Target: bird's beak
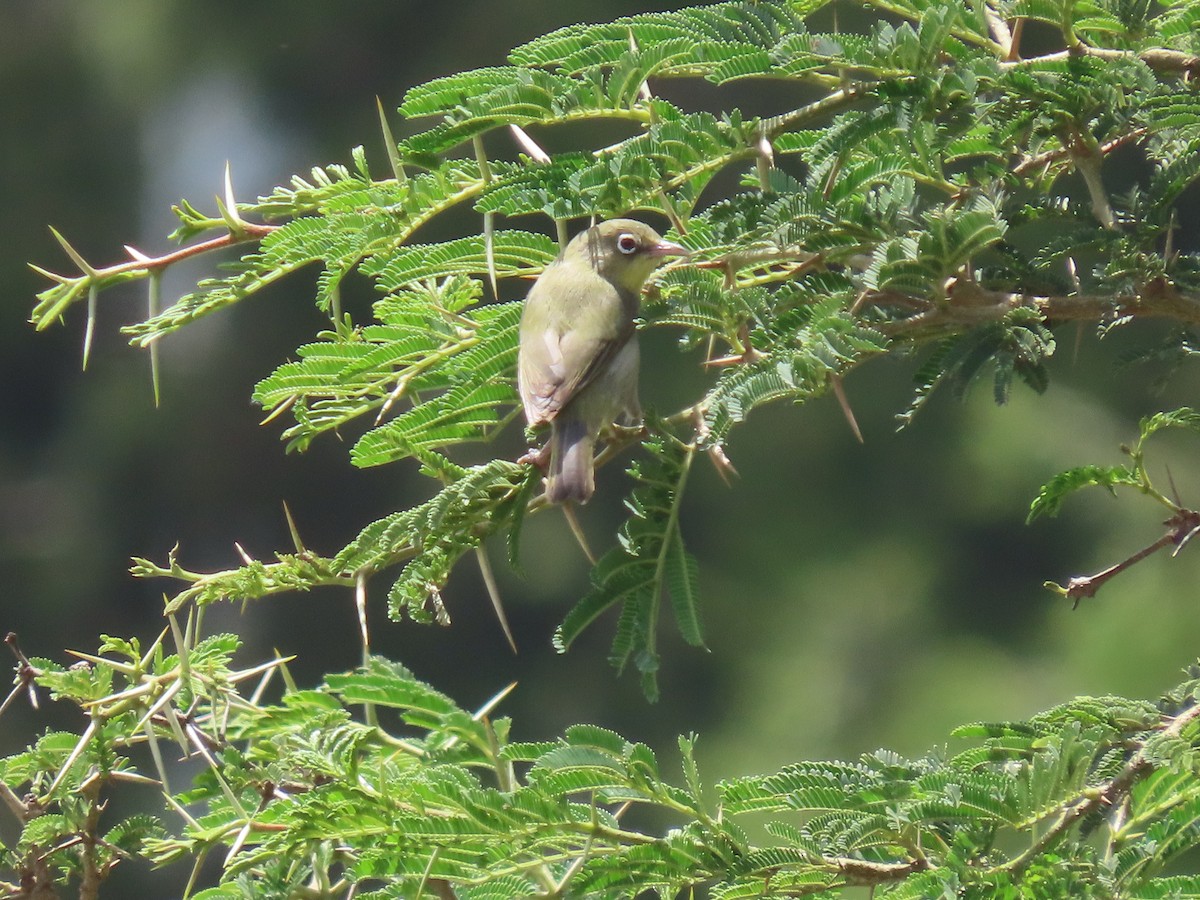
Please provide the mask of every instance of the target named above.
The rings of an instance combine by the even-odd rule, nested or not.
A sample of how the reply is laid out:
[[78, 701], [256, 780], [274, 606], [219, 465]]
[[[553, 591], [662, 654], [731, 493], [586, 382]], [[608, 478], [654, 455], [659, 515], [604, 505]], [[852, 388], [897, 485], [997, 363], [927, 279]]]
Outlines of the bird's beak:
[[680, 245], [666, 240], [662, 240], [647, 249], [648, 254], [653, 257], [689, 256], [690, 252]]

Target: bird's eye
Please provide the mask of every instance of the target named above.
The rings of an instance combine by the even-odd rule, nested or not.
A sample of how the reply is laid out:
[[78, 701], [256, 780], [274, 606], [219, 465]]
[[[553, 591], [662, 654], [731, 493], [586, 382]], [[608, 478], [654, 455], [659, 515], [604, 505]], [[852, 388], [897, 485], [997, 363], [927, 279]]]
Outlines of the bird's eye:
[[630, 233], [622, 233], [617, 240], [617, 247], [620, 252], [627, 255], [633, 254], [639, 248], [639, 242], [636, 236]]

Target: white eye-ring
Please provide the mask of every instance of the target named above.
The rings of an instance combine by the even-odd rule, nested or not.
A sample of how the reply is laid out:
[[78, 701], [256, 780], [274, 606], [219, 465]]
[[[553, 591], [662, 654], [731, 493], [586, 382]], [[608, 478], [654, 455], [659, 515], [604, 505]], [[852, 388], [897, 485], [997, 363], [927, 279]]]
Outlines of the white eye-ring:
[[626, 232], [619, 235], [616, 244], [619, 251], [626, 255], [630, 255], [636, 252], [639, 247], [639, 242], [637, 238], [634, 234]]

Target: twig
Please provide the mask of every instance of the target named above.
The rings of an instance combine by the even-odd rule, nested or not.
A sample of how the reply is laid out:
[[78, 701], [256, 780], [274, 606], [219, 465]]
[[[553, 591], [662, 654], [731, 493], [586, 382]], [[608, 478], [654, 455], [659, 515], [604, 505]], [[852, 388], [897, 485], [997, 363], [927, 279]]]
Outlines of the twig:
[[[33, 265], [29, 267], [46, 277], [61, 284], [75, 284], [81, 290], [96, 284], [102, 286], [107, 282], [118, 280], [123, 276], [134, 276], [161, 271], [179, 262], [207, 253], [252, 240], [259, 240], [282, 226], [243, 222], [240, 232], [231, 232], [154, 258], [132, 248], [126, 248], [132, 257], [129, 261], [102, 268], [82, 267], [84, 274], [76, 277], [60, 275]], [[63, 309], [77, 298], [78, 292], [74, 291], [65, 298], [58, 298], [48, 307], [39, 304], [31, 316], [37, 330], [43, 330], [58, 319]], [[82, 261], [72, 256], [76, 263]]]
[[1082, 599], [1093, 597], [1104, 584], [1124, 571], [1167, 546], [1175, 545], [1177, 553], [1200, 529], [1200, 511], [1182, 508], [1163, 523], [1168, 526], [1168, 531], [1155, 541], [1118, 563], [1090, 576], [1077, 576], [1070, 579], [1065, 587], [1047, 581], [1046, 586], [1073, 601], [1072, 608], [1077, 608]]
[[[761, 135], [769, 139], [804, 122], [836, 112], [853, 103], [869, 92], [866, 85], [850, 85], [834, 91], [827, 96], [790, 112], [763, 119]], [[758, 146], [754, 146], [748, 151], [756, 156], [760, 153]]]
[[[1200, 325], [1200, 293], [1179, 291], [1173, 284], [1160, 279], [1150, 283], [1136, 294], [1114, 295], [1089, 295], [1074, 293], [1066, 295], [1040, 295], [989, 290], [975, 285], [970, 303], [928, 304], [917, 314], [876, 326], [891, 337], [914, 338], [923, 335], [1001, 320], [1015, 309], [1033, 308], [1049, 321], [1104, 321], [1119, 318], [1174, 318], [1185, 324]], [[864, 305], [909, 308], [922, 303], [911, 295], [887, 291], [868, 292]]]
[[[1067, 160], [1071, 156], [1072, 151], [1070, 146], [1064, 146], [1026, 159], [1013, 168], [1014, 175], [1024, 175], [1045, 168], [1054, 163]], [[1123, 145], [1140, 140], [1148, 134], [1148, 130], [1144, 128], [1137, 128], [1111, 139], [1098, 147], [1100, 155], [1106, 156]]]
[[876, 862], [848, 857], [840, 857], [826, 858], [823, 862], [836, 868], [843, 875], [848, 885], [871, 886], [901, 881], [914, 874], [930, 869], [931, 865], [924, 856], [903, 862]]
[[1072, 49], [1059, 51], [1035, 57], [1002, 62], [1001, 66], [1008, 67], [1039, 63], [1063, 61], [1079, 55], [1114, 60], [1138, 59], [1155, 71], [1193, 76], [1200, 75], [1200, 56], [1184, 52], [1162, 48], [1153, 48], [1139, 52], [1090, 46], [1085, 44], [1078, 44]]

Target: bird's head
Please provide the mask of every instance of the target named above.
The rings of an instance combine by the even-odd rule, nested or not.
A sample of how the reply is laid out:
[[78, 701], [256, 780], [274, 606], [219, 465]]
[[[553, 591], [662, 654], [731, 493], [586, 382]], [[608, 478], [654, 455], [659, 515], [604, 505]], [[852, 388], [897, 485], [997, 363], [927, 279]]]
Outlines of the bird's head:
[[635, 293], [639, 292], [648, 277], [664, 258], [672, 256], [684, 256], [688, 253], [682, 246], [665, 240], [651, 227], [639, 221], [621, 218], [602, 222], [577, 235], [568, 245], [565, 255], [579, 257], [605, 279], [617, 286]]

